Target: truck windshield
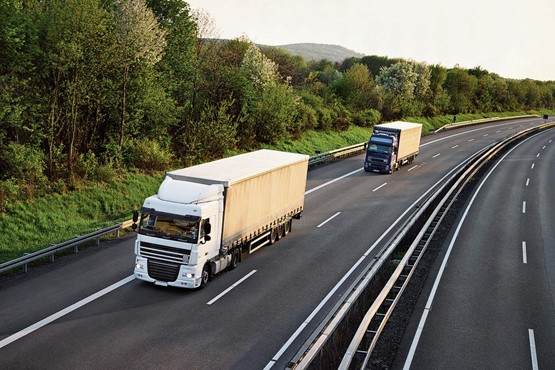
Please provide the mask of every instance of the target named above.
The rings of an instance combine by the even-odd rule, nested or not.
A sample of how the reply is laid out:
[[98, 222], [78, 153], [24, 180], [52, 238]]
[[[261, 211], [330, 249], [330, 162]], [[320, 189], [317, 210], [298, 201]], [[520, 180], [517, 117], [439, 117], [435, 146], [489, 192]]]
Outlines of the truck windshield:
[[200, 219], [197, 217], [183, 217], [175, 215], [152, 212], [146, 213], [142, 212], [139, 233], [152, 236], [157, 236], [190, 243], [197, 243], [199, 234], [199, 223]]
[[390, 146], [379, 145], [372, 143], [370, 143], [368, 147], [368, 152], [374, 152], [386, 154], [390, 154], [391, 152], [392, 147]]

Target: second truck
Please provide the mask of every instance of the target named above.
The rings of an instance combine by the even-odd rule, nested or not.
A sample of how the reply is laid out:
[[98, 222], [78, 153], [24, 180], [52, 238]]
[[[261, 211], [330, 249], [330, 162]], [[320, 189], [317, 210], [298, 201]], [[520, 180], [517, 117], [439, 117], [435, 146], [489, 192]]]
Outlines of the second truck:
[[396, 170], [402, 165], [412, 163], [418, 154], [419, 150], [422, 128], [421, 124], [399, 121], [374, 126], [375, 127], [367, 145], [367, 150], [364, 165], [364, 169], [368, 172], [391, 173]]
[[[269, 150], [260, 150], [167, 173], [156, 195], [147, 198], [142, 207], [137, 238], [135, 242], [135, 277], [158, 285], [188, 288], [204, 287], [211, 277], [224, 270], [235, 268], [240, 260], [243, 252], [251, 252], [265, 245], [273, 243], [291, 231], [292, 220], [300, 217], [303, 208], [309, 156], [305, 155]], [[133, 220], [138, 222], [138, 212]]]

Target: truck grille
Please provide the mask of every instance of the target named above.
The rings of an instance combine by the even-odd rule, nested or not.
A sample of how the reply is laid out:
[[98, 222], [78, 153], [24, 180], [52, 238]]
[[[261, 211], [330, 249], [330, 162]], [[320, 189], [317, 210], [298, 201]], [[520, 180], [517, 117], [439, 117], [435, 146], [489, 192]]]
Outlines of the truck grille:
[[186, 265], [189, 261], [190, 255], [190, 250], [186, 250], [178, 248], [159, 245], [143, 242], [141, 242], [140, 247], [140, 255], [149, 258], [154, 258], [161, 261], [170, 262], [181, 264], [185, 263]]
[[148, 273], [150, 277], [159, 281], [171, 282], [176, 280], [179, 272], [180, 265], [176, 264], [163, 262], [155, 260], [149, 259], [147, 264], [148, 266]]

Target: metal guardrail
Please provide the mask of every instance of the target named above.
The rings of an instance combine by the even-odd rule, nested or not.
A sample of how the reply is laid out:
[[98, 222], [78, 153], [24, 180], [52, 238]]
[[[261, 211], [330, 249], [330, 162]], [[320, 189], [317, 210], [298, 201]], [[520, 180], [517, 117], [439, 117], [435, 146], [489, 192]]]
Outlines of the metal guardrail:
[[80, 245], [90, 241], [96, 239], [96, 245], [99, 246], [101, 237], [109, 234], [117, 233], [124, 228], [130, 226], [124, 226], [130, 222], [128, 221], [110, 226], [93, 232], [83, 236], [79, 236], [67, 241], [57, 244], [51, 246], [33, 253], [27, 254], [19, 258], [0, 264], [0, 273], [22, 266], [24, 267], [24, 272], [28, 272], [28, 263], [47, 257], [50, 257], [50, 261], [54, 262], [55, 253], [66, 249], [73, 248], [75, 253], [78, 253]]
[[364, 151], [365, 147], [366, 147], [366, 143], [357, 144], [343, 148], [323, 153], [319, 153], [310, 157], [308, 163], [309, 167], [311, 167], [324, 163], [332, 161], [336, 159], [355, 154]]
[[493, 122], [523, 118], [533, 118], [540, 117], [537, 115], [524, 115], [520, 116], [500, 117], [495, 117], [465, 121], [457, 123], [453, 123], [447, 124], [434, 131], [436, 133], [447, 130], [473, 125], [484, 123]]

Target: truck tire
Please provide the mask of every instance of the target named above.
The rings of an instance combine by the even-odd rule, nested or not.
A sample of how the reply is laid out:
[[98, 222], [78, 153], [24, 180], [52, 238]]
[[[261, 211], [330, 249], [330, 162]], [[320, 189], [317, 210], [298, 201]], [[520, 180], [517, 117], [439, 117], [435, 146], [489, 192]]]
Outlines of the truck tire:
[[274, 244], [277, 240], [278, 239], [277, 235], [278, 233], [277, 226], [276, 228], [272, 228], [270, 232], [269, 239], [269, 243], [270, 245]]
[[292, 219], [291, 219], [285, 223], [284, 226], [284, 236], [285, 236], [291, 231], [292, 225]]
[[210, 265], [207, 263], [206, 263], [203, 268], [201, 276], [201, 283], [199, 287], [201, 289], [205, 287], [210, 279]]
[[284, 224], [279, 224], [277, 228], [277, 240], [281, 239], [285, 234], [285, 228]]
[[239, 262], [240, 253], [238, 248], [236, 248], [232, 251], [231, 255], [231, 259], [229, 267], [228, 266], [229, 270], [232, 270], [236, 268]]

